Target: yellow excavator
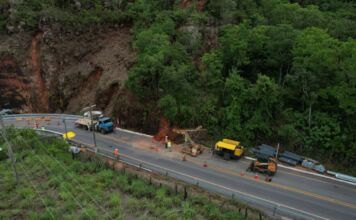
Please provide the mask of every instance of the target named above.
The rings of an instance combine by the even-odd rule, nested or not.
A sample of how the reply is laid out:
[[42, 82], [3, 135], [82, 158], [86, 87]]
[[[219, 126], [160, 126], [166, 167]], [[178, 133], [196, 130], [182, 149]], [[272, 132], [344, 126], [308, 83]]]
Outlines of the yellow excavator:
[[223, 139], [222, 141], [218, 141], [215, 145], [214, 150], [213, 148], [213, 153], [222, 156], [225, 160], [236, 159], [241, 158], [244, 154], [244, 147], [240, 145], [240, 142], [238, 141], [233, 140], [229, 139]]

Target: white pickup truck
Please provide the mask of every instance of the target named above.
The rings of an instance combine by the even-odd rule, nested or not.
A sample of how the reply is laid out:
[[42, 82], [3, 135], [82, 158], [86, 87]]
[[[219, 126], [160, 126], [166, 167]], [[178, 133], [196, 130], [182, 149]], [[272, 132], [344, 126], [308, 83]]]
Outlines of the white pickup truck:
[[93, 130], [98, 131], [104, 134], [109, 133], [113, 131], [113, 124], [111, 118], [103, 116], [102, 112], [98, 111], [92, 111], [92, 118], [93, 122], [91, 121], [90, 112], [88, 112], [84, 113], [83, 118], [81, 118], [75, 121], [75, 126], [79, 128], [82, 128], [86, 130], [90, 130], [95, 129]]

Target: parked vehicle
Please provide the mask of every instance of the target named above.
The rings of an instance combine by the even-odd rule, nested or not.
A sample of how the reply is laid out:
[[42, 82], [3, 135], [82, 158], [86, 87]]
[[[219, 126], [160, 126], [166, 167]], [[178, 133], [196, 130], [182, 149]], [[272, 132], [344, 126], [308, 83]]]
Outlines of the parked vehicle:
[[113, 124], [111, 118], [107, 117], [103, 117], [102, 112], [98, 111], [93, 111], [92, 114], [92, 118], [90, 117], [90, 113], [84, 113], [84, 114], [83, 118], [81, 118], [75, 121], [75, 126], [86, 130], [92, 130], [100, 132], [104, 134], [109, 133], [113, 131]]
[[326, 171], [326, 169], [322, 164], [315, 160], [309, 158], [305, 158], [302, 163], [302, 166], [309, 169], [314, 170], [320, 173], [325, 173]]
[[13, 114], [13, 111], [10, 109], [4, 109], [0, 111], [0, 115], [6, 115]]
[[236, 159], [241, 158], [244, 154], [244, 147], [240, 145], [240, 142], [234, 140], [226, 139], [221, 140], [223, 141], [218, 141], [215, 145], [214, 150], [213, 152], [218, 155], [223, 156], [223, 157], [225, 160]]

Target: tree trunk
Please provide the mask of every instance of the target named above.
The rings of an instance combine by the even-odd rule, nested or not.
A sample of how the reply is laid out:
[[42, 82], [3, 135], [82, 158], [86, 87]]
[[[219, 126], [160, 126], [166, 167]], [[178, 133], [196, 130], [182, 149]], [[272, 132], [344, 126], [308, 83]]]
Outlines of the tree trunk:
[[308, 122], [308, 126], [310, 129], [311, 125], [311, 118], [312, 110], [312, 106], [313, 105], [309, 104], [309, 111]]

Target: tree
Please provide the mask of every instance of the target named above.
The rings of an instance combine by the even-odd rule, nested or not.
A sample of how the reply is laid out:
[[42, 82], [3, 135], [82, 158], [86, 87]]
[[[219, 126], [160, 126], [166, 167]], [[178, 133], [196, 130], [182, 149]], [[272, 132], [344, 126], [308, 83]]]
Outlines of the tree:
[[332, 82], [336, 79], [336, 73], [338, 66], [339, 59], [338, 58], [339, 48], [340, 44], [338, 40], [332, 38], [323, 30], [316, 28], [307, 28], [298, 35], [293, 50], [293, 73], [289, 74], [288, 81], [289, 85], [295, 90], [294, 94], [295, 98], [299, 99], [298, 94], [302, 95], [302, 110], [308, 108], [309, 120], [310, 121], [312, 109], [312, 106], [318, 98], [319, 89], [330, 86]]
[[223, 73], [226, 78], [229, 71], [234, 68], [240, 68], [241, 66], [249, 63], [249, 59], [247, 55], [248, 47], [248, 40], [247, 40], [250, 36], [248, 29], [245, 25], [230, 25], [223, 28], [221, 32], [221, 36], [219, 38], [219, 42], [221, 46], [222, 61], [224, 65]]

